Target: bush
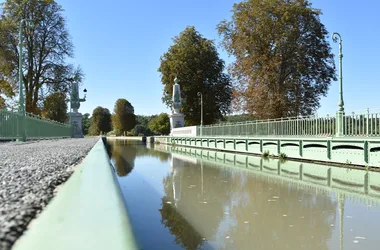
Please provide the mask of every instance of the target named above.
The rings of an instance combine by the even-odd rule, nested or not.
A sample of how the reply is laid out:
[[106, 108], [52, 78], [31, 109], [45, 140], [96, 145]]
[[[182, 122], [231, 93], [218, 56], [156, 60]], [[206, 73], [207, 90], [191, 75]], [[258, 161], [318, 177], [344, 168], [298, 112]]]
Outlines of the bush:
[[287, 155], [284, 153], [280, 153], [279, 155], [279, 159], [283, 159], [282, 160], [287, 158]]
[[271, 153], [267, 150], [263, 152], [263, 157], [268, 157], [270, 154]]

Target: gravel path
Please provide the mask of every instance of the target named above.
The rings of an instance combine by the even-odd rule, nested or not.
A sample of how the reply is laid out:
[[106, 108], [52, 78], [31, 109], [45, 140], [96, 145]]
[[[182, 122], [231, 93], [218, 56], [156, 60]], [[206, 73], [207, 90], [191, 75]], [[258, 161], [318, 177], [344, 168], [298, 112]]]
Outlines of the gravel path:
[[66, 181], [73, 171], [72, 167], [78, 163], [89, 151], [99, 139], [97, 138], [86, 138], [84, 139], [66, 139], [38, 141], [22, 143], [18, 142], [6, 143], [0, 143], [0, 250], [8, 250], [27, 227], [30, 221], [47, 205], [49, 201], [54, 195], [54, 191], [57, 186]]

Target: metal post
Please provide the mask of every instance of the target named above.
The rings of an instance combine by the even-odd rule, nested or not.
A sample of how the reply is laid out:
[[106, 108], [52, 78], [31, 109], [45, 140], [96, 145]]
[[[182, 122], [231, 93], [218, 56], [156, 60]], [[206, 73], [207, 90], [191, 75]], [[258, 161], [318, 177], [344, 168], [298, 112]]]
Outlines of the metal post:
[[367, 114], [366, 129], [366, 135], [369, 136], [369, 129], [370, 115], [369, 108], [367, 108]]
[[201, 92], [198, 92], [197, 95], [200, 96], [201, 100], [201, 126], [200, 135], [202, 138], [203, 123], [203, 96]]
[[25, 106], [25, 102], [23, 90], [23, 39], [22, 32], [23, 24], [28, 21], [31, 21], [28, 19], [23, 19], [20, 21], [19, 32], [19, 112], [21, 120], [20, 125], [20, 132], [21, 140], [25, 142], [26, 140], [26, 116], [25, 111], [26, 113]]
[[356, 125], [355, 112], [352, 112], [351, 127], [352, 127], [351, 130], [351, 135], [356, 135], [355, 132], [356, 134], [355, 130], [356, 132], [356, 127], [355, 127]]
[[328, 136], [332, 136], [331, 130], [330, 126], [331, 126], [329, 115], [327, 113], [326, 117], [327, 123], [327, 134]]
[[315, 124], [314, 122], [315, 126], [315, 135], [318, 136], [318, 115], [319, 114], [315, 113]]
[[332, 38], [333, 42], [337, 43], [339, 39], [339, 89], [339, 102], [338, 104], [339, 108], [337, 114], [336, 132], [336, 136], [344, 136], [344, 111], [343, 90], [343, 86], [342, 65], [342, 60], [343, 56], [342, 51], [342, 40], [340, 34], [336, 32], [332, 33]]
[[246, 121], [246, 137], [248, 137], [248, 121]]

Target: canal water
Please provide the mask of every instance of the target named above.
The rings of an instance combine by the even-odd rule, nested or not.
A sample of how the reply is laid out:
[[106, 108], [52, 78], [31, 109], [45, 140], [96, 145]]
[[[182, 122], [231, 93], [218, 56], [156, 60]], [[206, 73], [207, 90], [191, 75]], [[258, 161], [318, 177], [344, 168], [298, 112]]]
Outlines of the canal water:
[[380, 173], [288, 161], [281, 161], [251, 156], [162, 145], [140, 145], [130, 141], [113, 141], [108, 144], [112, 161], [140, 249], [293, 249], [345, 249], [380, 249]]

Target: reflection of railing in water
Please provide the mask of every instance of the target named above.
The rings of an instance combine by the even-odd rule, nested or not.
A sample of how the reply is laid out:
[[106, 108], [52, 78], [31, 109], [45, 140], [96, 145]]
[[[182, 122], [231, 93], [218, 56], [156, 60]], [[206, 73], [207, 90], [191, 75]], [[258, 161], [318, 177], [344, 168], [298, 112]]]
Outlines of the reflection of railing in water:
[[[333, 167], [309, 163], [303, 163], [288, 161], [282, 163], [277, 160], [265, 160], [259, 157], [220, 152], [182, 147], [163, 146], [155, 149], [167, 151], [198, 158], [204, 162], [210, 163], [216, 167], [229, 167], [234, 166], [252, 173], [257, 173], [261, 175], [275, 177], [270, 181], [286, 180], [298, 186], [302, 185], [304, 187], [316, 189], [317, 192], [327, 193], [334, 192], [343, 194], [347, 197], [351, 197], [352, 200], [359, 199], [368, 202], [380, 205], [380, 173], [376, 172], [367, 172], [363, 170], [349, 169]], [[296, 170], [298, 167], [298, 173]]]

